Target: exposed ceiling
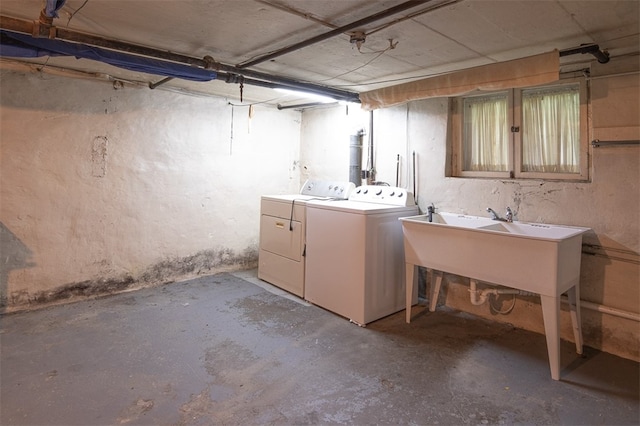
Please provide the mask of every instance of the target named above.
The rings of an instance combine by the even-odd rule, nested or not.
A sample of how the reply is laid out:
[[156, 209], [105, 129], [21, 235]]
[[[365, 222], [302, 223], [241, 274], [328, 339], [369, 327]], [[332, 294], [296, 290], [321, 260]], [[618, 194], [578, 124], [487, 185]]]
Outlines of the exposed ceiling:
[[[357, 93], [404, 82], [412, 78], [427, 77], [466, 68], [524, 57], [557, 49], [561, 51], [594, 42], [612, 58], [640, 53], [640, 0], [437, 0], [410, 2], [399, 0], [194, 0], [169, 1], [147, 0], [68, 0], [52, 24], [58, 27], [197, 58], [212, 57], [218, 63], [232, 67]], [[23, 61], [40, 64], [52, 69], [59, 67], [104, 75], [125, 81], [158, 82], [162, 77], [125, 70], [90, 60], [65, 57], [42, 57]], [[236, 103], [240, 97], [240, 84], [217, 80], [199, 83], [175, 79], [160, 86], [222, 96]], [[295, 95], [281, 93], [267, 88], [246, 84], [243, 88], [243, 103], [266, 102], [285, 106], [310, 102]], [[37, 21], [44, 4], [43, 0], [1, 0], [0, 15], [32, 21]], [[561, 57], [561, 71], [581, 69], [595, 58], [587, 53]], [[345, 30], [335, 30], [409, 2], [406, 10]], [[280, 50], [332, 32], [333, 36], [280, 55]], [[263, 57], [270, 53], [276, 53], [271, 59]]]

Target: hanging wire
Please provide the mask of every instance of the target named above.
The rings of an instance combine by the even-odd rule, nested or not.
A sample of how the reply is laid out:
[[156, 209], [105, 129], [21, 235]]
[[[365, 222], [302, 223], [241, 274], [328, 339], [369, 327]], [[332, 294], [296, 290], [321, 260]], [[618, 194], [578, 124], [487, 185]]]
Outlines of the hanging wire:
[[85, 0], [83, 4], [77, 9], [72, 13], [70, 15], [67, 22], [67, 27], [68, 27], [71, 20], [75, 15], [77, 13], [87, 4], [89, 0]]
[[42, 72], [47, 65], [51, 57], [52, 56], [48, 56], [44, 63], [38, 68], [35, 68], [40, 72]]
[[398, 42], [393, 43], [393, 39], [389, 39], [389, 46], [386, 48], [380, 51], [364, 53], [360, 51], [360, 49], [358, 46], [358, 51], [362, 54], [377, 53], [377, 55], [365, 63], [359, 66], [354, 69], [349, 70], [345, 72], [329, 78], [316, 81], [319, 82], [324, 82], [332, 80], [352, 73], [361, 69], [365, 67], [377, 59], [381, 56], [388, 51], [393, 49], [397, 46]]

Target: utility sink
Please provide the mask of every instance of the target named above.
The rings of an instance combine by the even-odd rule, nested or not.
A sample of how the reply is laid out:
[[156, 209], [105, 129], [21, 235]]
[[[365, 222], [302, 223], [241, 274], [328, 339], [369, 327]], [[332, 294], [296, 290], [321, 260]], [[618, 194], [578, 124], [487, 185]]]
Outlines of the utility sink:
[[431, 223], [426, 215], [401, 218], [404, 236], [406, 262], [479, 280], [548, 296], [558, 296], [579, 282], [582, 236], [590, 228], [522, 222], [503, 222], [484, 217], [442, 212], [433, 214]]
[[[423, 215], [401, 218], [403, 228], [407, 286], [406, 322], [411, 321], [411, 303], [417, 288], [415, 284], [415, 267], [422, 266], [436, 271], [452, 273], [475, 280], [512, 288], [540, 295], [550, 360], [552, 378], [559, 380], [559, 315], [561, 294], [567, 292], [569, 297], [577, 351], [582, 353], [582, 341], [579, 305], [579, 288], [582, 236], [589, 228], [571, 226], [518, 222], [503, 222], [484, 217], [442, 212], [430, 215]], [[441, 273], [432, 287], [430, 298], [430, 310], [434, 311], [441, 279]]]

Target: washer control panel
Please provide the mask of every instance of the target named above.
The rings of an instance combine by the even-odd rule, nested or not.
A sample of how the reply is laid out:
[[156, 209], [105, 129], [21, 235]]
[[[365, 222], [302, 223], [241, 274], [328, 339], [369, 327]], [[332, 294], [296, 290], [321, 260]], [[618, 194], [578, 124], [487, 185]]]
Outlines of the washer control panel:
[[355, 185], [351, 182], [347, 181], [332, 181], [314, 180], [308, 179], [301, 189], [300, 194], [321, 197], [327, 197], [339, 199], [348, 199], [349, 197], [355, 189]]
[[355, 189], [348, 198], [351, 201], [355, 201], [375, 203], [398, 206], [412, 206], [416, 204], [412, 193], [408, 192], [406, 189], [397, 187], [372, 185], [364, 185], [355, 188]]

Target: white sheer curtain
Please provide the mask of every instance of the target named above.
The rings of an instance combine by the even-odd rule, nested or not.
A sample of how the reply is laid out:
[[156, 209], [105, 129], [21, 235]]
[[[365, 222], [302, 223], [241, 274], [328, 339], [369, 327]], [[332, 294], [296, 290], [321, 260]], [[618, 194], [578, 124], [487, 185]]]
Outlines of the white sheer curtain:
[[464, 108], [463, 171], [507, 171], [509, 166], [509, 151], [510, 137], [507, 118], [508, 104], [507, 92], [487, 96], [469, 97], [464, 99], [463, 108]]
[[580, 139], [580, 108], [579, 85], [557, 88], [522, 90], [522, 171], [530, 172], [579, 173]]

